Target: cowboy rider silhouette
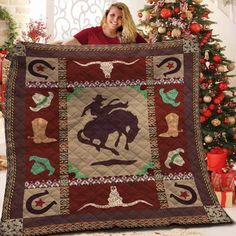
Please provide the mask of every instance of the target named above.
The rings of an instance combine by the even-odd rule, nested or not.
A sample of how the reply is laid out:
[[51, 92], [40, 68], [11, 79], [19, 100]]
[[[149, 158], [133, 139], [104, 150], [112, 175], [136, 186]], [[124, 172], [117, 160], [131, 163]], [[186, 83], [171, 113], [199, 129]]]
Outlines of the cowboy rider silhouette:
[[108, 99], [101, 97], [103, 96], [99, 94], [94, 98], [93, 99], [94, 101], [89, 104], [85, 107], [81, 116], [81, 117], [85, 115], [88, 110], [90, 110], [91, 115], [98, 117], [104, 116], [108, 115], [111, 110], [112, 112], [112, 109], [119, 108], [127, 108], [128, 106], [128, 102], [124, 103], [118, 102], [120, 103], [112, 104], [115, 101], [119, 101], [119, 99], [114, 99], [110, 101], [107, 105], [103, 106], [103, 101], [107, 100]]

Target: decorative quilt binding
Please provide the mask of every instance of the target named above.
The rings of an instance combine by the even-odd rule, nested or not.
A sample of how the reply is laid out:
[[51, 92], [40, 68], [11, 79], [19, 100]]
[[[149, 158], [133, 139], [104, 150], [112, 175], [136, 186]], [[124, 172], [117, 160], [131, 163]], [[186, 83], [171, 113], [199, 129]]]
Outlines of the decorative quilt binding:
[[13, 58], [7, 86], [6, 119], [7, 156], [9, 164], [1, 227], [2, 235], [39, 235], [77, 231], [113, 228], [163, 227], [173, 224], [184, 225], [233, 223], [231, 219], [220, 206], [210, 185], [203, 155], [198, 118], [198, 102], [199, 50], [196, 42], [191, 40], [178, 40], [153, 44], [141, 44], [98, 46], [62, 46], [25, 43], [17, 45]]

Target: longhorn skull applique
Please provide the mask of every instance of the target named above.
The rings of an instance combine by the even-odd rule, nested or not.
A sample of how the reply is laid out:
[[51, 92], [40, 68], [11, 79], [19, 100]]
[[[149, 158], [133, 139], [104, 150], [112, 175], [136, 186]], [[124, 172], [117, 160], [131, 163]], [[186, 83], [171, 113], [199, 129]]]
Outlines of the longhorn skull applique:
[[87, 66], [97, 64], [101, 65], [100, 66], [100, 68], [103, 72], [105, 76], [105, 78], [111, 78], [111, 75], [112, 69], [115, 67], [112, 65], [117, 64], [131, 65], [135, 63], [140, 59], [136, 59], [138, 60], [135, 60], [131, 62], [119, 61], [120, 60], [108, 61], [103, 62], [101, 61], [94, 61], [87, 63], [83, 64], [76, 61], [72, 61], [78, 65], [83, 66]]

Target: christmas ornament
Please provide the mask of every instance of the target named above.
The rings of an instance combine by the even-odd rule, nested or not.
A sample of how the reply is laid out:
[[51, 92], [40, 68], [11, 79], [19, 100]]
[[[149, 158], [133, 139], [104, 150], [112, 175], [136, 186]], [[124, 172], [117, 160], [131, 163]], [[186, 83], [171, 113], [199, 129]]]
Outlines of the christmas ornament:
[[174, 13], [177, 14], [180, 12], [180, 7], [175, 7], [173, 10]]
[[224, 65], [220, 65], [217, 67], [217, 71], [221, 73], [225, 72], [225, 68]]
[[216, 98], [213, 100], [214, 104], [220, 104], [221, 100], [218, 98]]
[[206, 10], [205, 11], [202, 15], [203, 18], [210, 18], [208, 17], [209, 13], [209, 12], [210, 11]]
[[221, 121], [218, 119], [213, 119], [211, 122], [211, 124], [215, 127], [220, 126], [221, 125]]
[[227, 123], [230, 125], [234, 125], [236, 121], [235, 117], [233, 116], [229, 116], [227, 119]]
[[212, 61], [219, 63], [221, 61], [221, 57], [218, 55], [214, 55], [212, 59], [214, 60]]
[[212, 31], [209, 31], [205, 36], [205, 38], [204, 36], [201, 42], [200, 41], [200, 46], [203, 46], [206, 42], [207, 44], [207, 42], [210, 38], [212, 34]]
[[193, 17], [193, 15], [191, 11], [186, 11], [186, 16], [188, 20], [191, 20]]
[[204, 116], [208, 118], [211, 116], [212, 116], [212, 112], [208, 109], [206, 109], [203, 113]]
[[210, 103], [212, 99], [211, 96], [207, 95], [206, 94], [203, 98], [203, 101], [206, 103]]
[[160, 16], [165, 19], [167, 19], [171, 17], [172, 13], [171, 9], [167, 8], [163, 8], [160, 13]]
[[218, 88], [222, 91], [226, 90], [228, 87], [228, 85], [224, 83], [220, 83], [219, 85], [218, 83]]
[[188, 17], [187, 16], [185, 12], [182, 12], [180, 16], [181, 19], [184, 20]]
[[223, 100], [225, 96], [223, 92], [218, 95], [218, 98], [221, 102]]
[[181, 35], [181, 30], [177, 28], [176, 28], [172, 30], [171, 35], [173, 38], [179, 38]]
[[205, 117], [201, 115], [200, 118], [200, 123], [204, 123], [206, 120], [206, 118]]
[[200, 32], [201, 30], [201, 25], [197, 23], [193, 23], [189, 25], [191, 26], [189, 27], [191, 32], [195, 34]]
[[161, 26], [159, 27], [158, 28], [158, 33], [162, 34], [166, 33], [166, 27], [162, 26]]
[[200, 63], [204, 65], [206, 63], [205, 58], [201, 58], [200, 61]]
[[209, 107], [209, 108], [212, 112], [215, 108], [215, 105], [214, 104], [210, 104]]
[[213, 46], [215, 50], [220, 50], [221, 47], [219, 43], [215, 43]]
[[211, 143], [213, 141], [213, 137], [209, 135], [208, 135], [204, 137], [204, 141], [207, 143]]
[[233, 63], [231, 63], [227, 65], [227, 69], [230, 71], [234, 70], [235, 68], [235, 64]]

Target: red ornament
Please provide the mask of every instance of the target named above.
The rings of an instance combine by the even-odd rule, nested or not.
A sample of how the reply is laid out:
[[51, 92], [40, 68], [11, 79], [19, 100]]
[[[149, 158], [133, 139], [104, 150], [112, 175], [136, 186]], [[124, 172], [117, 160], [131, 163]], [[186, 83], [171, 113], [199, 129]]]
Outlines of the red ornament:
[[218, 108], [217, 111], [218, 114], [220, 114], [224, 111], [220, 108]]
[[216, 68], [214, 64], [210, 64], [209, 66], [209, 70], [214, 71], [216, 70]]
[[210, 104], [209, 107], [209, 108], [211, 111], [215, 109], [215, 105], [214, 104]]
[[167, 34], [170, 38], [171, 36], [171, 31], [168, 31]]
[[209, 14], [209, 12], [207, 11], [205, 11], [202, 16], [202, 17], [206, 18], [210, 17], [208, 16]]
[[229, 120], [227, 116], [224, 120], [225, 125], [226, 124], [229, 124]]
[[222, 91], [226, 90], [228, 87], [228, 85], [224, 83], [220, 83], [218, 86], [218, 88]]
[[189, 5], [188, 10], [193, 13], [195, 11], [195, 7], [191, 5]]
[[219, 55], [214, 55], [212, 59], [213, 59], [213, 61], [217, 63], [221, 62], [221, 58], [222, 59]]
[[204, 123], [206, 120], [206, 118], [205, 117], [201, 115], [200, 118], [200, 123]]
[[180, 7], [175, 7], [173, 11], [174, 11], [174, 13], [178, 14], [180, 11]]
[[215, 98], [213, 102], [215, 103], [213, 104], [220, 104], [221, 100], [219, 98]]
[[223, 100], [225, 96], [223, 92], [218, 95], [218, 98], [221, 102]]
[[208, 118], [212, 115], [212, 112], [208, 109], [206, 109], [203, 113], [204, 116]]
[[165, 19], [167, 19], [171, 17], [172, 13], [171, 9], [167, 8], [163, 8], [160, 13], [160, 16]]
[[200, 32], [202, 27], [201, 26], [201, 25], [197, 23], [193, 23], [189, 25], [191, 26], [189, 27], [191, 32], [194, 33], [199, 33]]
[[181, 12], [180, 18], [183, 20], [187, 18], [187, 16], [185, 12], [183, 12], [182, 14]]
[[204, 58], [201, 58], [200, 61], [201, 64], [205, 64], [205, 62], [206, 62]]
[[212, 31], [209, 31], [205, 36], [200, 43], [200, 46], [203, 46], [210, 38], [212, 34]]

